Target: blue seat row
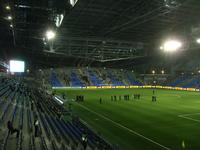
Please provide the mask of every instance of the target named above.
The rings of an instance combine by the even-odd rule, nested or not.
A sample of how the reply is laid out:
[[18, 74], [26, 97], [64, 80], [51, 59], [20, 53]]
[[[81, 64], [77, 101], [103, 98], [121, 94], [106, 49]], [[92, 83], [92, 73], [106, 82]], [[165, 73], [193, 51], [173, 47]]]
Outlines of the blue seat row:
[[50, 138], [51, 135], [50, 130], [48, 127], [46, 122], [42, 114], [39, 113], [43, 126], [43, 127], [48, 138]]
[[64, 131], [62, 127], [61, 128], [60, 120], [56, 119], [52, 117], [52, 119], [54, 123], [58, 129], [63, 138], [67, 144], [68, 146], [70, 144], [70, 140], [68, 139], [67, 135]]
[[50, 117], [46, 115], [45, 114], [45, 118], [50, 126], [52, 131], [53, 131], [53, 133], [57, 140], [60, 141], [61, 139], [60, 135], [57, 129], [53, 123]]
[[44, 150], [48, 150], [44, 137], [41, 137], [42, 149]]

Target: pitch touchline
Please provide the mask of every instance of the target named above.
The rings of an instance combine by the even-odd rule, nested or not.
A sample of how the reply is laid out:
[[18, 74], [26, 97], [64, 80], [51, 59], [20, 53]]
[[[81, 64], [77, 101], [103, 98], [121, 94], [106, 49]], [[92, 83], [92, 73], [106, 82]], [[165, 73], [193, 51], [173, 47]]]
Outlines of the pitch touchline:
[[126, 127], [122, 125], [121, 124], [114, 121], [107, 117], [105, 117], [105, 116], [98, 113], [82, 105], [77, 103], [78, 105], [91, 112], [105, 119], [106, 120], [107, 120], [120, 127], [126, 130], [127, 130], [132, 133], [138, 136], [143, 138], [148, 141], [155, 144], [156, 145], [157, 145], [167, 150], [169, 150], [171, 149], [167, 147], [161, 144], [160, 144], [157, 142], [151, 139], [146, 137], [141, 134]]

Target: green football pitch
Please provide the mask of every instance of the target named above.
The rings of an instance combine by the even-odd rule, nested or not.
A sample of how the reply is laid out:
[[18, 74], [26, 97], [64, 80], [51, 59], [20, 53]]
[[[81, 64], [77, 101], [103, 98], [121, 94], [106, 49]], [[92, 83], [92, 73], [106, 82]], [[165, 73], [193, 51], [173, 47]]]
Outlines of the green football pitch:
[[[127, 150], [157, 150], [161, 149], [166, 150], [200, 150], [200, 93], [198, 92], [179, 91], [171, 90], [161, 90], [157, 89], [155, 92], [157, 99], [156, 103], [151, 101], [152, 93], [152, 89], [95, 89], [91, 90], [87, 89], [71, 89], [67, 90], [57, 90], [56, 93], [66, 93], [66, 96], [70, 99], [75, 99], [76, 95], [83, 95], [85, 98], [84, 102], [78, 102], [80, 103], [72, 102], [72, 111], [103, 137], [111, 143], [116, 143], [120, 145], [120, 149]], [[120, 101], [118, 95], [124, 96], [122, 95], [130, 95], [130, 100], [128, 101], [123, 100], [123, 97]], [[132, 96], [134, 94], [141, 94], [140, 100], [134, 100]], [[117, 95], [117, 101], [111, 101], [111, 95]], [[102, 99], [102, 104], [100, 104], [100, 96]]]

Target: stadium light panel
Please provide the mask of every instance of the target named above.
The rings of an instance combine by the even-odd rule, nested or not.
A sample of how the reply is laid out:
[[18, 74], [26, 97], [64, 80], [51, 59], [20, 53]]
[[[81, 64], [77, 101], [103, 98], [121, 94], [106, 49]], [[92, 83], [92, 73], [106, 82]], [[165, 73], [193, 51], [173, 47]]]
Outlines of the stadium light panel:
[[17, 73], [24, 72], [25, 68], [25, 65], [24, 61], [12, 60], [11, 59], [9, 65], [10, 63], [10, 72], [14, 73], [17, 72]]
[[49, 41], [50, 40], [54, 39], [56, 34], [55, 33], [54, 31], [50, 30], [49, 29], [46, 33], [46, 37]]
[[199, 45], [200, 43], [200, 38], [196, 39], [196, 41]]
[[166, 41], [163, 45], [163, 50], [166, 52], [174, 52], [178, 50], [182, 47], [182, 43], [180, 41], [176, 40], [170, 40]]
[[54, 97], [59, 103], [64, 104], [63, 101], [62, 101], [57, 97], [56, 96]]

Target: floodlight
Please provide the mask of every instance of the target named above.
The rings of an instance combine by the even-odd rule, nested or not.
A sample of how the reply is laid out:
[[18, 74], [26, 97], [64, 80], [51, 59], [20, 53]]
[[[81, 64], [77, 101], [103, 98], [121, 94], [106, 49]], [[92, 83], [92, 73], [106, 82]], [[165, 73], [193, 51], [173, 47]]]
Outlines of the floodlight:
[[55, 38], [55, 32], [51, 30], [49, 30], [46, 32], [46, 36], [48, 40], [50, 40]]
[[166, 71], [162, 70], [161, 73], [164, 74], [165, 72]]
[[7, 18], [8, 20], [12, 20], [12, 16], [8, 16]]
[[152, 70], [152, 74], [155, 74], [155, 70]]
[[200, 43], [200, 38], [196, 39], [196, 41], [199, 45]]
[[10, 24], [10, 27], [13, 28], [13, 24]]
[[57, 14], [55, 18], [55, 23], [56, 21], [55, 25], [56, 23], [56, 27], [60, 27], [63, 21], [64, 17], [64, 15], [62, 14]]
[[164, 0], [164, 3], [167, 8], [174, 8], [180, 5], [180, 2], [176, 0]]
[[165, 42], [163, 46], [163, 50], [167, 52], [173, 52], [178, 50], [182, 47], [182, 43], [180, 41], [176, 40], [169, 40]]
[[200, 70], [198, 70], [198, 73], [200, 73]]
[[5, 10], [10, 10], [11, 9], [9, 5], [8, 4], [5, 8], [7, 9]]
[[74, 6], [77, 2], [79, 0], [70, 0], [70, 4], [74, 7]]

